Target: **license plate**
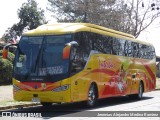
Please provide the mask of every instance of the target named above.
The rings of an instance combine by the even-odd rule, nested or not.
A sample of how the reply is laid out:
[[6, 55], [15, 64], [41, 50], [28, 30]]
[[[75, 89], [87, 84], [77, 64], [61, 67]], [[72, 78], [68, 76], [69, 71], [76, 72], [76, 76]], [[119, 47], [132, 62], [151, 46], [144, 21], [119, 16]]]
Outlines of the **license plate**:
[[40, 102], [40, 98], [32, 98], [32, 102]]

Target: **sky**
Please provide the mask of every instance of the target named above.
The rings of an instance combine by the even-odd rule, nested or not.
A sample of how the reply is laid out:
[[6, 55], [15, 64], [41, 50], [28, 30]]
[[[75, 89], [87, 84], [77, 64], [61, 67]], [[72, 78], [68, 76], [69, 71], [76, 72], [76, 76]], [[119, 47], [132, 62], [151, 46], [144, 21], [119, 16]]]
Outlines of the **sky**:
[[[23, 5], [21, 4], [28, 1], [26, 0], [1, 0], [0, 3], [0, 16], [1, 14], [0, 23], [0, 36], [1, 38], [7, 28], [11, 27], [13, 24], [18, 23], [19, 20], [17, 14], [17, 10]], [[160, 17], [157, 21], [146, 30], [142, 32], [138, 39], [143, 40], [149, 42], [153, 44], [156, 50], [156, 54], [159, 56], [160, 56], [160, 25], [157, 27], [158, 24], [160, 24]], [[51, 17], [51, 13], [50, 12], [46, 10], [47, 2], [49, 0], [36, 0], [40, 7], [45, 10], [45, 16], [47, 21], [49, 21], [49, 23], [55, 23], [56, 21], [55, 19]]]
[[[4, 34], [5, 30], [7, 30], [8, 27], [12, 27], [12, 25], [19, 22], [19, 20], [17, 14], [17, 10], [21, 7], [24, 2], [27, 2], [27, 0], [1, 0], [0, 3], [0, 16], [1, 14], [0, 21], [0, 37]], [[51, 14], [50, 12], [46, 10], [47, 2], [47, 0], [36, 0], [38, 4], [39, 7], [45, 10], [45, 16], [48, 21], [49, 19], [49, 22], [55, 22], [57, 21], [53, 18], [51, 18]]]

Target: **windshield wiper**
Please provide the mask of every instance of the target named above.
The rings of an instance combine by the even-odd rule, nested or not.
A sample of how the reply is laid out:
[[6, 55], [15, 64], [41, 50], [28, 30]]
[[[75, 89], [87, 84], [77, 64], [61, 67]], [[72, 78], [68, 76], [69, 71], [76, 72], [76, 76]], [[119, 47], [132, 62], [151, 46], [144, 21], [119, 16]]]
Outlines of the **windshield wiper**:
[[[44, 38], [43, 38], [40, 48], [38, 52], [38, 54], [35, 62], [31, 70], [31, 71], [35, 73], [36, 71], [37, 66], [39, 63], [39, 62], [43, 48]], [[37, 73], [38, 75], [38, 72]]]

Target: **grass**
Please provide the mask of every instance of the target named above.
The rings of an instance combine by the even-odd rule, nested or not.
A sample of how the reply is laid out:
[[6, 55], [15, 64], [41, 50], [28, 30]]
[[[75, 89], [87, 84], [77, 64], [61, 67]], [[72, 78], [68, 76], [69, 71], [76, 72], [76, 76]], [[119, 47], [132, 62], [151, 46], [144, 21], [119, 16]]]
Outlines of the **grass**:
[[1, 101], [0, 103], [0, 107], [10, 106], [19, 105], [28, 104], [32, 104], [32, 102], [25, 102], [11, 101]]
[[30, 107], [40, 105], [39, 103], [25, 102], [11, 101], [2, 101], [4, 102], [0, 102], [0, 111], [8, 109], [18, 109], [16, 108], [21, 109], [24, 107]]

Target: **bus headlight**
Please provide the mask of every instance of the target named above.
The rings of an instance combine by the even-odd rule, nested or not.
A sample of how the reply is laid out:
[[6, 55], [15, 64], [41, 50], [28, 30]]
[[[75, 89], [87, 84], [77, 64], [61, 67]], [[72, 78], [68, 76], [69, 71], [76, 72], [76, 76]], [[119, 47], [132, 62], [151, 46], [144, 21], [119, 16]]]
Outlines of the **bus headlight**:
[[68, 84], [61, 86], [54, 89], [52, 91], [56, 92], [68, 90], [69, 86], [69, 84]]

